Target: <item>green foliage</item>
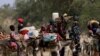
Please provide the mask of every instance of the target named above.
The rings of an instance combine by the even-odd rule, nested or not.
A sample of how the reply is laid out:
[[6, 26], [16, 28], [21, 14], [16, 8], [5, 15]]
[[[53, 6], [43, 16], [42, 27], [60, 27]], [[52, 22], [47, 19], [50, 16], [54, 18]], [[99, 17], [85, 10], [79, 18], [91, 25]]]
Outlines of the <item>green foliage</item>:
[[100, 21], [100, 15], [99, 17], [100, 11], [100, 0], [97, 0], [93, 3], [92, 3], [89, 1], [85, 0], [85, 3], [83, 4], [83, 8], [81, 12], [80, 18], [80, 22], [82, 29], [86, 30], [87, 29], [87, 25], [86, 27], [88, 21], [91, 19], [95, 19]]
[[21, 1], [16, 0], [16, 6], [18, 14], [16, 14], [20, 17], [26, 18], [26, 21], [29, 21], [35, 24], [36, 25], [42, 24], [39, 22], [42, 22], [42, 19], [46, 20], [46, 21], [50, 19], [51, 19], [52, 12], [59, 12], [61, 15], [66, 12], [70, 15], [74, 16], [76, 15], [80, 17], [79, 20], [80, 23], [82, 28], [83, 30], [83, 28], [86, 29], [86, 25], [89, 20], [93, 18], [97, 18], [96, 19], [99, 20], [98, 18], [100, 18], [99, 13], [100, 15], [100, 1], [98, 0], [94, 0], [94, 2], [91, 2], [91, 0], [19, 0]]
[[30, 22], [36, 26], [38, 27], [40, 26], [42, 21], [44, 20], [47, 21], [51, 19], [52, 17], [52, 12], [59, 12], [61, 15], [66, 12], [70, 15], [73, 16], [77, 16], [75, 15], [79, 16], [79, 21], [82, 28], [83, 29], [87, 30], [86, 29], [86, 25], [89, 20], [93, 18], [94, 18], [100, 21], [99, 17], [100, 18], [99, 14], [100, 16], [100, 0], [94, 0], [94, 2], [91, 2], [91, 0], [16, 0], [15, 4], [15, 8], [8, 7], [10, 6], [8, 5], [4, 5], [3, 8], [0, 8], [0, 20], [1, 18], [0, 22], [2, 22], [5, 20], [2, 18], [12, 17], [16, 19], [16, 18], [20, 17], [24, 18], [26, 23], [29, 22]]
[[58, 12], [63, 13], [68, 12], [68, 7], [69, 9], [70, 5], [73, 1], [74, 0], [19, 0], [21, 1], [16, 0], [16, 11], [18, 12], [17, 17], [22, 17], [26, 19], [26, 21], [32, 21], [32, 23], [37, 21], [41, 22], [43, 18], [44, 19], [47, 20], [51, 19], [51, 16], [52, 12]]

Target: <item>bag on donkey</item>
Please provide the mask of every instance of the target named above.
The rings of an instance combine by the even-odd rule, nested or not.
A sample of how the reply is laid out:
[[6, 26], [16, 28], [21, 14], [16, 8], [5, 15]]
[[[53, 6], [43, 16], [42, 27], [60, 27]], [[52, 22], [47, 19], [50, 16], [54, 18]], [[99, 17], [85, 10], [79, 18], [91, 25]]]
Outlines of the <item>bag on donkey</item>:
[[43, 42], [46, 47], [53, 47], [57, 46], [57, 34], [53, 33], [46, 33], [48, 34], [44, 34], [43, 37]]

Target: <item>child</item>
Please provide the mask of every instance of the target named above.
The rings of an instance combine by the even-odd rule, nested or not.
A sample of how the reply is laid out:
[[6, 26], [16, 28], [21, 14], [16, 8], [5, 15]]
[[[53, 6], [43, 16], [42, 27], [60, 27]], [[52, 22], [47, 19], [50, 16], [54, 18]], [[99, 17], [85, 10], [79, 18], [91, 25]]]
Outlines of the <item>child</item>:
[[11, 31], [10, 34], [10, 38], [9, 43], [11, 48], [16, 49], [18, 48], [18, 45], [15, 38], [16, 36], [15, 29], [14, 25], [10, 25], [10, 27], [9, 27]]

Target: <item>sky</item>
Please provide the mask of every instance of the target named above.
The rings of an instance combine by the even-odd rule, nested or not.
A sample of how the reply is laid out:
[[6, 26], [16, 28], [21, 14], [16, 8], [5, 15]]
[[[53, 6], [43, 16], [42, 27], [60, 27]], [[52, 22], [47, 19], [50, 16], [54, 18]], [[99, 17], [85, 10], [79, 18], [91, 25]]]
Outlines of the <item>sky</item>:
[[0, 0], [0, 7], [4, 5], [5, 4], [10, 4], [10, 6], [14, 6], [13, 5], [15, 1], [16, 0]]

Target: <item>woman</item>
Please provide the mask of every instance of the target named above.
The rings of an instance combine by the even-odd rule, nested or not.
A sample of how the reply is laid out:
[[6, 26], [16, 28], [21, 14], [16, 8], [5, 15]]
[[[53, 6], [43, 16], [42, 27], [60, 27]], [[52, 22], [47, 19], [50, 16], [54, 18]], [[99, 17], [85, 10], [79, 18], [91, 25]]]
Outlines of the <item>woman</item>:
[[18, 18], [18, 24], [19, 22], [18, 27], [18, 31], [19, 33], [21, 29], [24, 28], [24, 22], [23, 18]]

